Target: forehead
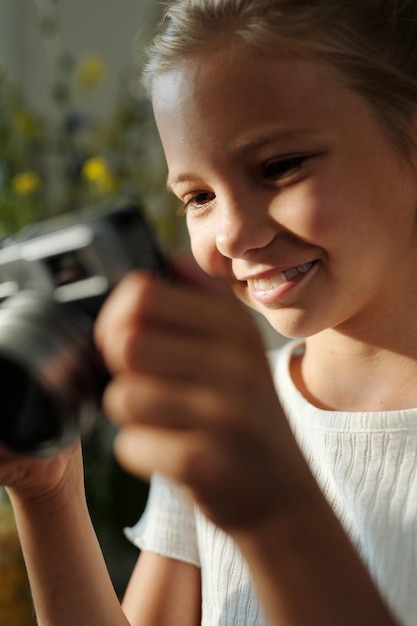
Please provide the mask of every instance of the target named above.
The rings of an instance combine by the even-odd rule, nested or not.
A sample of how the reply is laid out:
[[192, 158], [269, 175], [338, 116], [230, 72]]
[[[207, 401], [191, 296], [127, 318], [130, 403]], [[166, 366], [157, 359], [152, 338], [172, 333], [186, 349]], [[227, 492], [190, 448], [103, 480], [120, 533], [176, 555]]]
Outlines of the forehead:
[[192, 110], [197, 110], [210, 117], [217, 115], [221, 118], [248, 108], [262, 108], [268, 110], [269, 106], [292, 110], [303, 113], [307, 106], [313, 104], [319, 108], [325, 94], [327, 98], [336, 96], [343, 81], [341, 75], [332, 66], [313, 57], [303, 56], [298, 57], [266, 56], [250, 48], [222, 45], [215, 48], [209, 48], [177, 62], [175, 68], [155, 78], [153, 92], [153, 103], [156, 114], [164, 112], [174, 112], [176, 107], [189, 108], [188, 115]]
[[299, 129], [319, 131], [343, 124], [357, 113], [351, 102], [361, 98], [344, 85], [343, 75], [330, 65], [312, 56], [265, 56], [249, 48], [223, 45], [196, 54], [180, 61], [174, 69], [159, 76], [154, 83], [153, 102], [156, 120], [169, 164], [174, 160], [178, 161], [181, 146], [191, 147], [195, 150], [218, 154], [221, 148], [232, 150], [271, 132], [284, 133]]
[[225, 95], [232, 94], [241, 86], [254, 98], [266, 88], [279, 87], [289, 81], [299, 86], [300, 91], [313, 88], [317, 82], [324, 82], [330, 87], [340, 85], [343, 81], [342, 75], [332, 66], [311, 53], [287, 54], [272, 49], [263, 51], [251, 46], [220, 40], [220, 43], [209, 45], [177, 61], [171, 70], [161, 74], [155, 78], [153, 89], [153, 101], [159, 106], [165, 102], [161, 90], [165, 90], [165, 95], [171, 90], [171, 97], [179, 86], [197, 98], [206, 88], [219, 87]]

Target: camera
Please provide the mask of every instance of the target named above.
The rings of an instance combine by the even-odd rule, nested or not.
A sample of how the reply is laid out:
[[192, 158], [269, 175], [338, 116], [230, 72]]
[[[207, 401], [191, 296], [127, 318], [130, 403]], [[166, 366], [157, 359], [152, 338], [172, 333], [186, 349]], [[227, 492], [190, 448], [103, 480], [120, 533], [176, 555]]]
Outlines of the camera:
[[0, 442], [19, 453], [32, 456], [51, 456], [74, 441], [78, 434], [85, 434], [101, 414], [101, 397], [109, 377], [93, 343], [93, 325], [99, 310], [113, 288], [126, 273], [133, 269], [144, 268], [164, 277], [168, 275], [167, 265], [151, 225], [145, 218], [142, 203], [137, 199], [115, 199], [112, 203], [97, 210], [87, 210], [29, 225], [13, 239], [4, 241], [0, 251], [0, 378], [1, 399]]

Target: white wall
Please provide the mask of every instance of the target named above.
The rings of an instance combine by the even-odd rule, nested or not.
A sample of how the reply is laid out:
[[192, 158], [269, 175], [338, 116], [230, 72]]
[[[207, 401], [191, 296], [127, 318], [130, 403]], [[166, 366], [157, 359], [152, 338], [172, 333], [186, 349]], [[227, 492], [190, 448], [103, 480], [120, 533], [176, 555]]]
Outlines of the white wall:
[[[87, 53], [96, 52], [104, 59], [107, 69], [106, 80], [94, 98], [92, 104], [98, 113], [106, 111], [112, 104], [119, 88], [121, 76], [128, 76], [134, 68], [133, 42], [138, 31], [148, 33], [161, 5], [157, 0], [56, 0], [64, 40], [69, 53], [77, 60]], [[53, 76], [50, 60], [37, 24], [36, 0], [0, 0], [0, 67], [4, 67], [13, 79], [21, 82], [28, 99], [35, 108], [43, 111], [51, 109], [51, 87]]]
[[21, 76], [23, 44], [22, 46], [23, 38], [19, 32], [19, 16], [25, 7], [25, 1], [19, 3], [12, 0], [0, 0], [0, 66], [4, 66], [11, 75], [16, 76]]

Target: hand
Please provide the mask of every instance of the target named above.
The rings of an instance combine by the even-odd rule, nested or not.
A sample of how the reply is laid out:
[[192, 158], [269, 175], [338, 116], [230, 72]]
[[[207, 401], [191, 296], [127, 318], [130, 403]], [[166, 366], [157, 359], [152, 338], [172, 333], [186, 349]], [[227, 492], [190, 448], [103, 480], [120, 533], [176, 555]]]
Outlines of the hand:
[[108, 415], [120, 428], [116, 441], [116, 457], [129, 471], [147, 479], [153, 471], [159, 471], [184, 484], [210, 518], [225, 529], [254, 523], [258, 517], [269, 515], [271, 507], [283, 506], [304, 490], [307, 472], [278, 401], [261, 338], [252, 318], [235, 297], [227, 285], [208, 277], [192, 266], [182, 262], [174, 265], [175, 279], [171, 284], [141, 272], [133, 272], [122, 281], [107, 301], [96, 324], [96, 342], [113, 377], [104, 394], [104, 407]]
[[76, 442], [72, 447], [64, 449], [60, 454], [47, 459], [36, 458], [20, 455], [8, 449], [0, 444], [0, 484], [6, 487], [9, 492], [27, 499], [46, 499], [59, 492], [66, 479], [67, 475], [74, 473], [78, 478], [77, 482], [82, 483], [82, 460], [80, 443]]

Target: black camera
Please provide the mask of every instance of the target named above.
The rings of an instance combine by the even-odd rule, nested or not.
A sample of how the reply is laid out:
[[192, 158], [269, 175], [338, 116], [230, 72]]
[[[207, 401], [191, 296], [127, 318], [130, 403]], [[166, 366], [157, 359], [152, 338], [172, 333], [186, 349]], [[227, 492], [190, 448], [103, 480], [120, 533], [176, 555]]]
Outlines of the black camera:
[[1, 394], [0, 441], [8, 447], [24, 454], [36, 456], [50, 456], [72, 442], [79, 433], [84, 434], [101, 414], [101, 398], [108, 376], [93, 342], [92, 332], [94, 321], [104, 301], [112, 289], [125, 274], [132, 269], [142, 268], [167, 276], [167, 266], [152, 228], [144, 216], [143, 208], [138, 200], [122, 199], [97, 211], [77, 213], [28, 226], [13, 240], [5, 242], [0, 250], [0, 383]]

